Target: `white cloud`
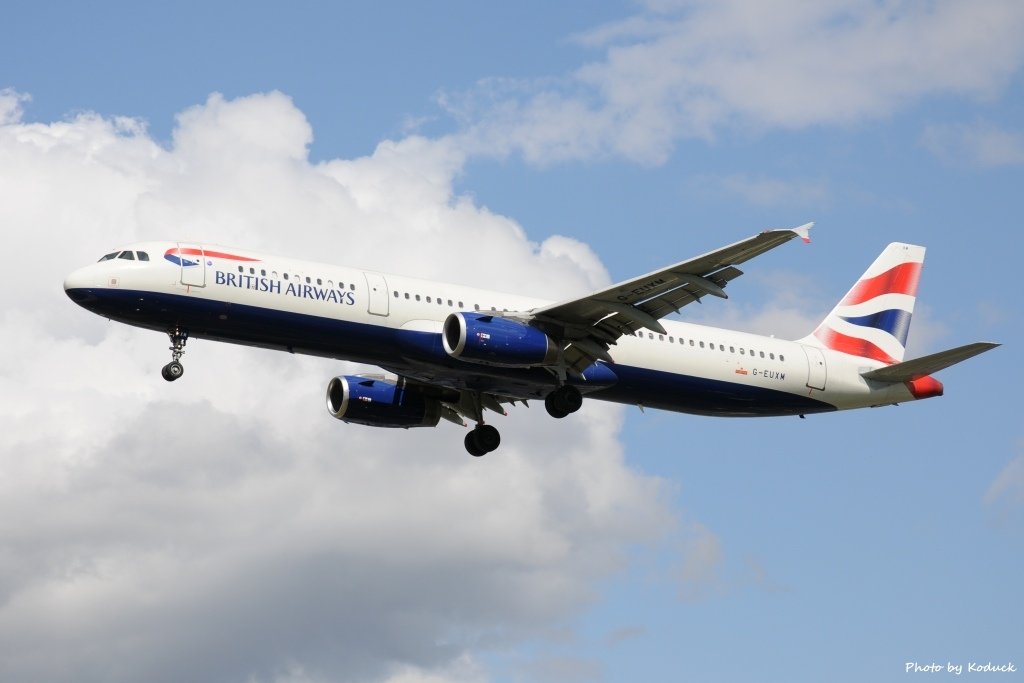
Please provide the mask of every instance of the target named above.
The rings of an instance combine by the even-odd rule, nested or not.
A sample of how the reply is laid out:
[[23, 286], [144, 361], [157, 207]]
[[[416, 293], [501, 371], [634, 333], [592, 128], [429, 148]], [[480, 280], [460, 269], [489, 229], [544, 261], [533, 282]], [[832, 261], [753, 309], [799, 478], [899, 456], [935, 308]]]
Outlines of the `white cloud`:
[[689, 532], [684, 542], [681, 564], [678, 570], [678, 586], [680, 599], [687, 601], [695, 601], [705, 599], [722, 591], [724, 587], [720, 578], [720, 570], [723, 560], [723, 553], [720, 540], [702, 524], [695, 522], [690, 525]]
[[991, 483], [983, 496], [983, 500], [996, 526], [1008, 528], [1024, 528], [1024, 452], [1024, 442], [1017, 444], [1018, 455], [1012, 458]]
[[984, 497], [986, 504], [1001, 504], [1017, 506], [1024, 506], [1024, 455], [1018, 455], [1010, 461], [991, 484]]
[[464, 454], [461, 429], [390, 431], [342, 425], [324, 415], [322, 393], [328, 377], [351, 370], [350, 365], [194, 340], [188, 345], [186, 378], [170, 386], [158, 377], [168, 342], [160, 335], [103, 321], [75, 307], [60, 290], [64, 275], [116, 245], [137, 239], [178, 237], [272, 249], [288, 254], [554, 296], [584, 291], [608, 280], [604, 268], [586, 245], [560, 236], [532, 243], [521, 226], [452, 193], [452, 181], [462, 168], [463, 155], [450, 140], [409, 139], [382, 143], [371, 157], [311, 164], [305, 155], [313, 133], [301, 112], [279, 92], [229, 100], [216, 95], [183, 113], [168, 148], [154, 142], [139, 121], [84, 114], [56, 123], [23, 123], [18, 93], [0, 95], [0, 216], [10, 252], [0, 326], [8, 361], [0, 369], [0, 604], [0, 679], [13, 680], [479, 681], [487, 677], [472, 655], [489, 644], [517, 642], [571, 616], [595, 598], [598, 582], [622, 567], [628, 546], [655, 541], [675, 524], [660, 481], [628, 469], [618, 440], [622, 409], [590, 401], [574, 418], [554, 422], [535, 406], [501, 420], [502, 450], [479, 461]]
[[980, 167], [994, 167], [1024, 164], [1024, 132], [1006, 130], [988, 122], [978, 122], [973, 124], [935, 124], [927, 126], [922, 135], [921, 142], [925, 148], [944, 161]]
[[23, 114], [23, 110], [22, 103], [31, 99], [26, 95], [9, 88], [0, 89], [0, 125], [6, 124], [19, 121]]
[[750, 204], [769, 207], [792, 206], [819, 209], [828, 205], [831, 201], [831, 192], [827, 183], [820, 179], [790, 179], [772, 178], [761, 176], [753, 177], [746, 174], [712, 175], [693, 175], [688, 184], [690, 191], [702, 195], [717, 195], [729, 198], [737, 197]]
[[577, 36], [580, 45], [605, 51], [603, 56], [559, 80], [525, 81], [487, 80], [470, 92], [442, 97], [440, 102], [464, 124], [459, 144], [472, 153], [499, 154], [518, 152], [534, 164], [616, 155], [651, 165], [666, 161], [678, 139], [714, 137], [723, 127], [740, 126], [754, 130], [849, 124], [890, 115], [931, 95], [950, 95], [981, 99], [995, 98], [1024, 60], [1024, 4], [1011, 0], [876, 3], [869, 0], [769, 3], [752, 0], [692, 0], [685, 2], [650, 2], [640, 14]]

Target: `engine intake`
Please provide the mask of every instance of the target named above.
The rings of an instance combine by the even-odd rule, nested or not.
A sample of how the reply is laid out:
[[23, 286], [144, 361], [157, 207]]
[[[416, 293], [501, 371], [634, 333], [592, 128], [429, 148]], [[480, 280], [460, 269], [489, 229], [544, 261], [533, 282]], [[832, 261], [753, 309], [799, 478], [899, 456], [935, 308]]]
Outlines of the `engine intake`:
[[451, 357], [470, 362], [503, 367], [528, 367], [552, 365], [558, 361], [559, 348], [552, 339], [538, 329], [526, 324], [498, 316], [476, 313], [461, 312], [450, 314], [445, 320], [443, 328], [443, 347]]
[[441, 413], [441, 405], [438, 400], [426, 397], [407, 386], [404, 380], [395, 381], [355, 376], [338, 376], [329, 381], [326, 394], [327, 411], [335, 418], [345, 422], [377, 427], [398, 428], [433, 427], [438, 424]]

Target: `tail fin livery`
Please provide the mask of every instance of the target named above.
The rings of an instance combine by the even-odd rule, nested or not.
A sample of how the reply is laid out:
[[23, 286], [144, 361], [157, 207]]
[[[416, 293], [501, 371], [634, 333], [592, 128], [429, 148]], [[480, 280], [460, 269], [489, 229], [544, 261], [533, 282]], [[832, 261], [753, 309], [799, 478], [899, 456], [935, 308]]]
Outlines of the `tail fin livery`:
[[890, 364], [899, 362], [903, 359], [925, 253], [925, 247], [901, 243], [891, 243], [878, 257], [839, 303], [809, 336], [799, 341], [804, 343]]

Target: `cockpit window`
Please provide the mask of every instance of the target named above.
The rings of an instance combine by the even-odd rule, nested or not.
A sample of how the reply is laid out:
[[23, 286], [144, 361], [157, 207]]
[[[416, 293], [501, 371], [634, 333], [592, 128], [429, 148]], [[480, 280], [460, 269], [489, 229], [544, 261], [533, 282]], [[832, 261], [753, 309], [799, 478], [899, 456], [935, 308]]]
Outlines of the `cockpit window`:
[[105, 255], [99, 259], [99, 262], [115, 259], [114, 258], [118, 256], [118, 252], [113, 252]]
[[147, 252], [140, 251], [136, 253], [139, 261], [149, 261], [149, 257]]
[[122, 251], [118, 256], [119, 259], [131, 260], [135, 260], [134, 253], [131, 251]]

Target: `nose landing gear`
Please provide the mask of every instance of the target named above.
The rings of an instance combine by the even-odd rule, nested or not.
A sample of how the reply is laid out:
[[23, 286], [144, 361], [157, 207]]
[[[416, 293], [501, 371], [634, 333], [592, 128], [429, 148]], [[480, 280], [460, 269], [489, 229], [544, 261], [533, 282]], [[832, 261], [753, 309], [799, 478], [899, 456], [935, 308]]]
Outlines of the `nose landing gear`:
[[164, 366], [161, 371], [162, 377], [169, 382], [175, 381], [183, 375], [184, 369], [180, 359], [184, 352], [184, 348], [188, 338], [188, 333], [177, 327], [167, 332], [172, 345], [169, 349], [172, 353], [172, 358], [171, 362]]

